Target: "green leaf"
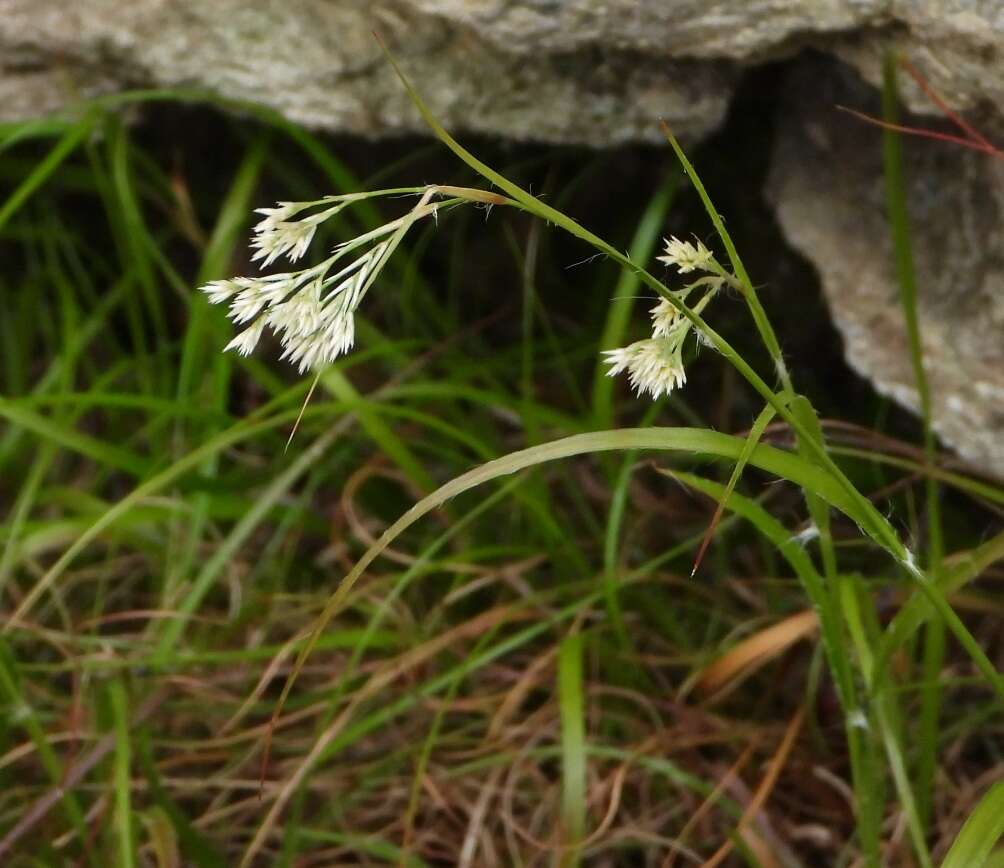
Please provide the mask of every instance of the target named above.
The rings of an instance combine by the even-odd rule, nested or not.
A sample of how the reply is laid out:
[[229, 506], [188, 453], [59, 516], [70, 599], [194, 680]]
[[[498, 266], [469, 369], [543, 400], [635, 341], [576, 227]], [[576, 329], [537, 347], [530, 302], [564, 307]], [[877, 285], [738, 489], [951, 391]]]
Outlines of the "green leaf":
[[69, 428], [64, 427], [29, 409], [20, 401], [0, 398], [0, 417], [5, 418], [14, 426], [18, 426], [69, 450], [86, 456], [106, 466], [127, 472], [134, 476], [142, 478], [149, 470], [150, 462], [142, 457], [123, 449]]
[[128, 696], [123, 682], [118, 678], [109, 683], [108, 690], [112, 715], [115, 744], [113, 771], [113, 789], [114, 797], [113, 826], [117, 843], [119, 868], [134, 868], [136, 852], [131, 795], [131, 769], [132, 757], [130, 733], [130, 720], [128, 710]]
[[83, 120], [68, 129], [45, 157], [6, 199], [0, 207], [0, 230], [6, 224], [32, 194], [38, 190], [72, 152], [78, 147], [94, 126], [94, 114], [88, 114]]
[[[587, 779], [585, 725], [584, 719], [585, 711], [583, 680], [583, 658], [584, 646], [582, 633], [573, 633], [561, 642], [558, 652], [558, 694], [561, 725], [562, 767], [562, 807], [561, 811], [563, 839], [566, 844], [572, 845], [584, 839], [587, 798]], [[571, 868], [579, 863], [578, 850], [574, 846], [563, 857], [561, 865]]]
[[696, 574], [723, 514], [726, 502], [734, 490], [748, 462], [752, 452], [762, 436], [765, 429], [775, 415], [775, 409], [768, 405], [761, 411], [750, 430], [732, 473], [707, 530], [694, 562], [691, 572], [691, 578]]
[[941, 868], [981, 868], [986, 865], [992, 849], [1000, 840], [1004, 832], [1004, 781], [998, 781], [983, 797], [969, 816], [941, 865]]
[[[580, 434], [515, 452], [484, 464], [452, 480], [418, 502], [385, 531], [363, 555], [329, 599], [311, 631], [285, 684], [272, 718], [278, 717], [297, 677], [322, 632], [366, 569], [400, 534], [425, 515], [459, 494], [500, 477], [551, 461], [584, 454], [635, 449], [678, 451], [738, 459], [747, 447], [745, 439], [707, 430], [687, 428], [640, 428]], [[836, 508], [841, 510], [860, 525], [864, 524], [858, 502], [848, 496], [843, 486], [826, 471], [794, 454], [761, 444], [755, 447], [749, 455], [749, 463], [812, 491]]]

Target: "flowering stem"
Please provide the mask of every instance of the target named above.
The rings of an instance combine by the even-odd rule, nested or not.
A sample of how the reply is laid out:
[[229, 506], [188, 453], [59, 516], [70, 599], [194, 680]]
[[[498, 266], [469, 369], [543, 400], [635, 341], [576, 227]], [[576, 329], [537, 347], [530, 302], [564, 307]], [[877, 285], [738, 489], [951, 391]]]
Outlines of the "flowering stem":
[[[753, 313], [789, 396], [778, 396], [729, 343], [667, 289], [664, 284], [611, 245], [560, 211], [538, 199], [477, 158], [451, 136], [433, 115], [381, 42], [385, 54], [423, 118], [434, 134], [464, 162], [513, 199], [522, 208], [580, 238], [624, 267], [636, 272], [642, 281], [677, 308], [737, 370], [792, 428], [799, 437], [805, 438], [807, 447], [826, 470], [830, 472], [867, 517], [866, 531], [900, 563], [912, 563], [912, 556], [886, 518], [857, 489], [831, 458], [825, 448], [791, 412], [788, 405], [792, 387], [775, 335], [759, 303], [736, 251], [713, 206], [709, 210], [720, 231], [737, 275], [749, 292]], [[673, 146], [683, 158], [689, 176], [699, 185], [696, 173], [677, 143]]]
[[722, 269], [721, 275], [735, 288], [743, 293], [762, 339], [770, 354], [781, 382], [784, 393], [790, 397], [794, 395], [793, 386], [780, 348], [780, 344], [735, 246], [695, 169], [666, 123], [662, 122], [662, 129], [680, 162], [695, 188], [719, 236], [725, 246], [734, 275], [730, 275]]

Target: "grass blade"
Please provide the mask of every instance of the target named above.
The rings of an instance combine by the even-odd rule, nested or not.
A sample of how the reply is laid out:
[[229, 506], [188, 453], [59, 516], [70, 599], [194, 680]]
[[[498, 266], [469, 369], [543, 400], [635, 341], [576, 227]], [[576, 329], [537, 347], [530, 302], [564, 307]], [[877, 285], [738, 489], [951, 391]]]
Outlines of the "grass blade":
[[774, 407], [766, 406], [759, 414], [745, 440], [744, 446], [734, 467], [727, 485], [707, 529], [704, 538], [695, 558], [691, 573], [692, 579], [696, 574], [723, 514], [726, 502], [736, 486], [749, 460], [750, 455], [762, 436], [765, 429], [775, 415]]
[[586, 766], [585, 711], [583, 676], [583, 661], [584, 645], [582, 633], [573, 633], [560, 643], [558, 653], [558, 694], [561, 725], [562, 769], [562, 804], [561, 811], [562, 843], [571, 848], [563, 853], [561, 864], [567, 868], [573, 868], [579, 864], [579, 850], [575, 845], [584, 839], [587, 798]]
[[36, 166], [32, 171], [7, 198], [0, 207], [0, 230], [10, 219], [30, 197], [33, 193], [37, 191], [65, 160], [81, 143], [90, 132], [94, 125], [94, 116], [90, 114], [67, 130], [46, 156]]
[[121, 868], [135, 868], [135, 844], [131, 795], [131, 767], [132, 757], [128, 708], [128, 698], [124, 684], [119, 678], [111, 681], [108, 687], [115, 742], [113, 774], [114, 814], [113, 822], [117, 840], [118, 864]]
[[981, 799], [964, 824], [952, 846], [941, 864], [941, 868], [982, 868], [987, 864], [991, 851], [1004, 835], [1004, 781], [997, 781]]
[[[342, 581], [315, 622], [280, 695], [272, 718], [273, 724], [278, 718], [295, 681], [322, 632], [366, 569], [399, 535], [422, 517], [463, 492], [500, 477], [547, 462], [584, 454], [639, 449], [680, 451], [738, 459], [747, 445], [744, 439], [700, 429], [680, 428], [641, 428], [580, 434], [515, 452], [484, 464], [452, 480], [421, 500], [386, 530], [373, 546], [369, 548]], [[843, 486], [823, 470], [796, 455], [762, 444], [753, 449], [749, 456], [750, 463], [810, 490], [861, 524], [857, 503], [846, 496]]]
[[[931, 395], [924, 364], [917, 303], [917, 281], [911, 241], [901, 134], [886, 127], [883, 131], [883, 158], [888, 214], [895, 255], [897, 277], [912, 367], [922, 421], [925, 468], [929, 470], [936, 465], [936, 445], [932, 424]], [[924, 635], [922, 669], [921, 710], [918, 726], [916, 769], [920, 815], [925, 821], [931, 812], [941, 709], [941, 678], [945, 655], [945, 625], [939, 618], [928, 622]], [[936, 582], [943, 555], [942, 527], [938, 481], [929, 471], [925, 479], [928, 544], [928, 568]], [[899, 119], [895, 54], [888, 51], [884, 59], [882, 101], [885, 122], [896, 125]]]

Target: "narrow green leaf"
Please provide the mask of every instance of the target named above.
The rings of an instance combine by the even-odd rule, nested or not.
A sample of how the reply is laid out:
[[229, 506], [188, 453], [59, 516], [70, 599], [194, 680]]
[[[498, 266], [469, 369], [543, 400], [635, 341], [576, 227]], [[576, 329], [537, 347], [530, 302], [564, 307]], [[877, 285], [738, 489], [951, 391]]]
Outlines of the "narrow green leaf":
[[[425, 497], [387, 529], [363, 555], [329, 599], [311, 631], [310, 638], [301, 650], [277, 703], [273, 719], [279, 715], [298, 675], [323, 630], [369, 565], [405, 530], [425, 515], [459, 494], [500, 477], [547, 462], [577, 455], [619, 450], [642, 449], [681, 451], [737, 459], [745, 449], [745, 440], [709, 430], [684, 428], [642, 428], [580, 434], [515, 452], [484, 464], [456, 478]], [[844, 487], [827, 473], [796, 455], [761, 444], [750, 453], [749, 463], [810, 489], [861, 524], [857, 502], [847, 497]]]
[[117, 865], [121, 868], [135, 868], [135, 840], [134, 836], [131, 791], [131, 764], [132, 760], [128, 698], [124, 684], [119, 678], [109, 682], [108, 687], [115, 740], [113, 775], [114, 806], [113, 821], [117, 844]]
[[[836, 682], [845, 716], [845, 727], [858, 820], [858, 833], [867, 866], [873, 868], [881, 862], [881, 821], [884, 811], [883, 782], [877, 778], [878, 752], [875, 739], [850, 721], [861, 714], [856, 683], [842, 648], [844, 617], [840, 593], [840, 581], [836, 551], [832, 537], [829, 507], [812, 490], [805, 489], [803, 493], [818, 540], [823, 566], [824, 588], [816, 604], [824, 623], [824, 637], [827, 659]], [[823, 430], [814, 407], [805, 396], [796, 395], [791, 405], [792, 412], [808, 433], [797, 435], [798, 453], [819, 465], [813, 445], [822, 449], [826, 448]], [[806, 443], [806, 436], [813, 438], [814, 444]]]
[[765, 429], [775, 415], [775, 409], [769, 405], [764, 407], [758, 416], [745, 439], [744, 445], [731, 474], [727, 485], [707, 529], [704, 538], [695, 558], [691, 573], [691, 577], [695, 576], [722, 516], [727, 500], [735, 488], [748, 462], [753, 450], [762, 436]]
[[46, 156], [35, 167], [32, 171], [7, 198], [0, 207], [0, 228], [1, 230], [33, 193], [37, 191], [62, 163], [78, 146], [90, 132], [94, 124], [94, 115], [88, 114], [79, 122], [67, 130]]
[[149, 472], [151, 462], [122, 448], [58, 424], [28, 408], [19, 401], [0, 398], [0, 417], [6, 418], [11, 424], [28, 430], [71, 451], [84, 455], [108, 467], [125, 471], [140, 479]]
[[[887, 127], [883, 129], [883, 159], [888, 214], [895, 255], [897, 277], [916, 390], [918, 395], [923, 427], [924, 462], [927, 469], [935, 467], [937, 446], [933, 432], [930, 390], [924, 364], [917, 301], [917, 281], [913, 255], [901, 137], [897, 131]], [[921, 710], [917, 726], [916, 759], [919, 811], [925, 825], [932, 811], [941, 707], [941, 677], [945, 656], [945, 624], [939, 619], [928, 621], [924, 635], [922, 666]], [[935, 580], [943, 555], [943, 537], [938, 480], [928, 472], [925, 481], [927, 513], [928, 550], [927, 568]], [[897, 124], [899, 120], [895, 54], [889, 50], [884, 57], [882, 99], [884, 120], [889, 124]]]
[[[583, 660], [584, 644], [582, 634], [574, 633], [561, 641], [558, 652], [558, 695], [561, 724], [562, 770], [562, 798], [561, 819], [564, 844], [573, 845], [584, 838], [587, 797], [586, 765], [585, 710], [583, 675]], [[579, 850], [573, 846], [563, 854], [561, 865], [572, 868], [579, 864]]]

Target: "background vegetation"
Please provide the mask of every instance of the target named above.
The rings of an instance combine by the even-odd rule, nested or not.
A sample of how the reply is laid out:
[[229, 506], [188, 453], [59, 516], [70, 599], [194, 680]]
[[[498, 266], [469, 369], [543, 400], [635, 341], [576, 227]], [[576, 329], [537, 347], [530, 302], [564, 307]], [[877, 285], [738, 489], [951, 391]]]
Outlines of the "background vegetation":
[[[265, 350], [248, 359], [222, 354], [231, 326], [192, 287], [250, 269], [246, 245], [252, 207], [395, 184], [484, 184], [442, 146], [422, 139], [375, 144], [320, 138], [257, 110], [236, 118], [179, 94], [136, 94], [91, 106], [75, 121], [20, 124], [0, 130], [0, 298], [0, 490], [2, 497], [0, 688], [0, 864], [25, 865], [688, 865], [940, 864], [981, 797], [967, 837], [944, 864], [981, 865], [999, 834], [1000, 716], [993, 680], [934, 618], [914, 579], [842, 514], [832, 513], [833, 559], [821, 599], [806, 596], [819, 549], [791, 540], [820, 516], [816, 491], [752, 466], [744, 471], [696, 577], [689, 573], [735, 461], [706, 449], [586, 453], [502, 477], [447, 502], [407, 530], [360, 578], [306, 662], [265, 750], [269, 720], [303, 637], [343, 577], [383, 529], [436, 487], [492, 459], [573, 434], [656, 424], [747, 436], [764, 402], [720, 355], [705, 348], [689, 364], [687, 389], [653, 405], [604, 376], [597, 351], [642, 336], [651, 288], [581, 241], [517, 209], [463, 209], [409, 236], [360, 311], [358, 348], [324, 374], [288, 451], [284, 445], [310, 385]], [[999, 668], [1003, 488], [943, 454], [924, 455], [922, 426], [879, 399], [846, 369], [808, 267], [786, 250], [759, 196], [772, 73], [764, 72], [740, 98], [726, 130], [693, 156], [758, 288], [797, 385], [819, 412], [830, 456], [924, 562], [926, 581], [946, 592], [964, 633]], [[609, 152], [473, 143], [473, 151], [644, 266], [665, 234], [696, 234], [725, 256], [700, 201], [669, 148]], [[740, 297], [716, 301], [713, 325], [756, 371], [773, 370]], [[365, 204], [323, 229], [320, 248], [379, 224], [389, 215]], [[820, 618], [827, 622], [859, 704], [852, 708], [819, 639]], [[797, 446], [789, 425], [774, 420], [761, 439], [786, 451]], [[909, 286], [907, 224], [897, 237]], [[892, 184], [891, 214], [903, 216]]]

